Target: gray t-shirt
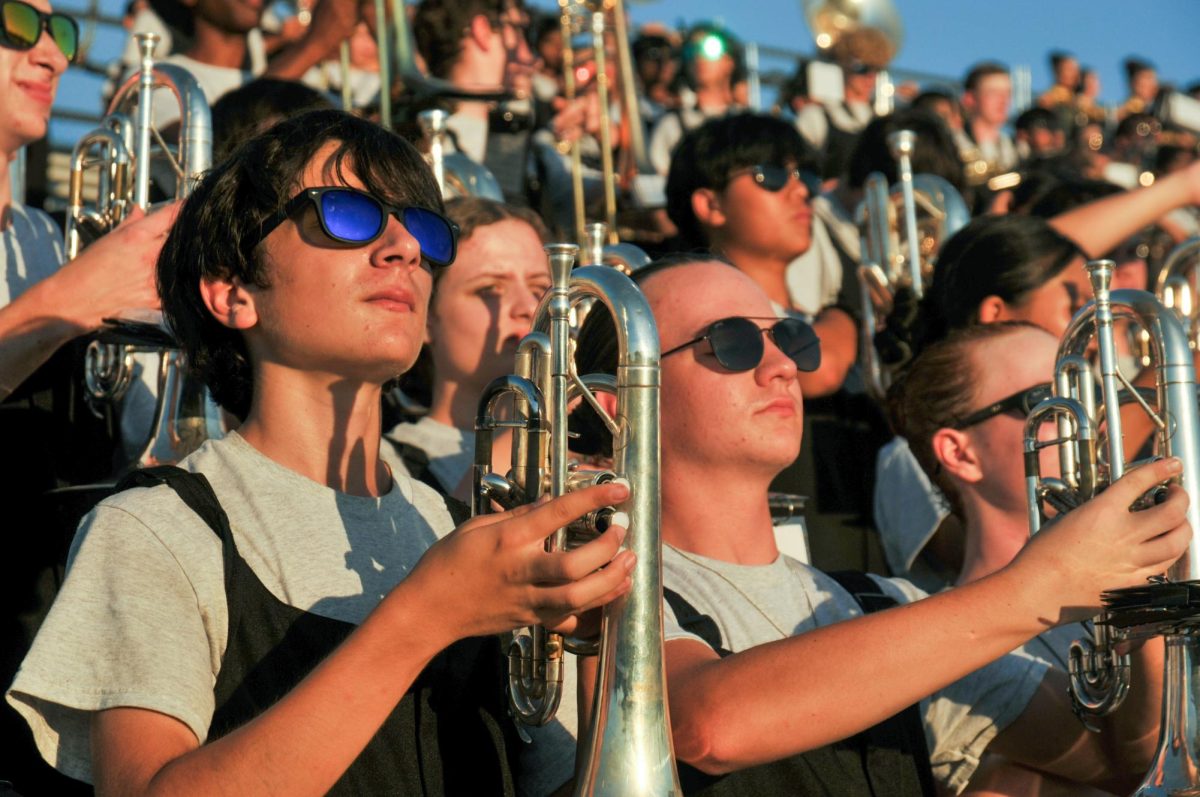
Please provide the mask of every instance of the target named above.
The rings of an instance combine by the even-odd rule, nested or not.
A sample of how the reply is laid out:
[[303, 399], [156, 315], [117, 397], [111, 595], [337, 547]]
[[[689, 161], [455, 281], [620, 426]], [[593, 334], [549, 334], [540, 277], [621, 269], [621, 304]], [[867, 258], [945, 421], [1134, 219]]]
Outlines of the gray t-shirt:
[[10, 223], [0, 234], [0, 266], [4, 267], [0, 281], [0, 308], [10, 303], [35, 284], [54, 274], [61, 266], [65, 259], [62, 233], [52, 219], [42, 211], [15, 203], [11, 206]]
[[[164, 713], [185, 723], [202, 742], [207, 736], [214, 709], [214, 689], [227, 638], [227, 613], [220, 540], [168, 487], [130, 490], [103, 501], [83, 522], [72, 549], [65, 584], [6, 697], [30, 724], [41, 754], [65, 774], [90, 781], [89, 727], [92, 712], [119, 706], [134, 706]], [[426, 550], [454, 527], [442, 497], [426, 486], [397, 474], [391, 491], [378, 498], [349, 496], [312, 481], [262, 455], [235, 432], [222, 440], [209, 442], [182, 463], [187, 470], [204, 472], [228, 516], [241, 555], [272, 595], [292, 607], [357, 624], [411, 571]]]
[[[664, 586], [680, 594], [699, 611], [712, 617], [720, 631], [723, 645], [734, 653], [862, 615], [855, 600], [824, 573], [783, 555], [768, 565], [738, 565], [663, 546]], [[953, 792], [961, 791], [977, 767], [988, 743], [1021, 713], [1039, 685], [1048, 665], [1020, 649], [920, 701], [935, 779]], [[884, 593], [904, 604], [927, 596], [907, 581], [872, 576]], [[665, 639], [700, 639], [680, 627], [669, 605], [664, 608]]]

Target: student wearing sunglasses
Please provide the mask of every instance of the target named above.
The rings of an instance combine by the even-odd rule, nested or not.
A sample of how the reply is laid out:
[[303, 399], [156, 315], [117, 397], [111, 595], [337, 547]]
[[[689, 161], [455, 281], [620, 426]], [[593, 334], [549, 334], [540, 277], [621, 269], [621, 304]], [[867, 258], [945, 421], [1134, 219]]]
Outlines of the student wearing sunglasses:
[[[68, 16], [54, 11], [47, 0], [4, 0], [0, 5], [0, 435], [12, 453], [0, 467], [0, 501], [8, 510], [13, 540], [50, 540], [43, 506], [34, 506], [46, 490], [65, 485], [98, 482], [110, 475], [115, 434], [107, 421], [96, 419], [82, 398], [79, 363], [89, 334], [106, 318], [129, 310], [158, 307], [152, 268], [174, 214], [168, 209], [143, 218], [139, 210], [127, 222], [89, 246], [72, 263], [64, 263], [63, 232], [49, 216], [12, 193], [11, 169], [22, 148], [44, 138], [61, 76], [78, 54], [78, 25]], [[0, 648], [9, 651], [0, 667], [0, 681], [9, 682], [37, 623], [49, 600], [39, 583], [50, 583], [52, 568], [61, 566], [58, 552], [25, 544], [13, 547], [7, 562], [10, 596], [0, 614]], [[11, 741], [2, 778], [22, 784], [26, 793], [65, 793], [37, 759], [23, 722], [6, 706], [0, 709], [0, 735]]]
[[[1025, 650], [1012, 651], [1047, 628], [1092, 613], [1103, 588], [1135, 583], [1180, 554], [1188, 542], [1182, 491], [1172, 490], [1169, 510], [1152, 517], [1127, 511], [1134, 498], [1169, 472], [1162, 462], [1136, 471], [1098, 498], [1039, 535], [1011, 564], [971, 584], [930, 597], [903, 580], [841, 574], [837, 579], [778, 552], [766, 498], [771, 480], [796, 457], [801, 441], [803, 404], [797, 374], [816, 362], [802, 332], [771, 319], [769, 299], [747, 276], [719, 261], [673, 261], [637, 275], [657, 322], [662, 347], [662, 522], [668, 703], [685, 794], [935, 794], [961, 791], [985, 749], [1060, 775], [1088, 778], [1116, 791], [1133, 789], [1153, 752], [1159, 691], [1139, 681], [1126, 707], [1108, 719], [1104, 734], [1088, 733], [1069, 711], [1064, 677]], [[609, 324], [589, 318], [580, 336], [577, 361], [581, 370], [599, 371], [616, 365]], [[1149, 682], [1161, 672], [1160, 651], [1146, 647], [1134, 667]], [[974, 426], [1012, 421], [1001, 413]]]
[[[965, 531], [964, 557], [956, 583], [966, 585], [1005, 568], [1029, 541], [1028, 513], [1023, 456], [1025, 420], [1032, 408], [1053, 392], [1047, 380], [1053, 376], [1058, 340], [1047, 332], [1026, 322], [1002, 322], [959, 329], [922, 352], [912, 363], [889, 404], [894, 428], [906, 439], [921, 468], [946, 497], [951, 512]], [[988, 757], [972, 782], [972, 788], [1015, 794], [1041, 794], [1056, 789], [1079, 791], [1081, 785], [1062, 783], [996, 757]], [[1048, 629], [1028, 644], [1028, 650], [1063, 673], [1068, 671], [1070, 644], [1089, 635], [1078, 623]], [[1042, 451], [1042, 473], [1052, 475], [1058, 470], [1055, 449]], [[1048, 424], [1044, 433], [1051, 437], [1057, 432]]]
[[543, 539], [570, 519], [627, 497], [624, 484], [581, 491], [538, 507], [463, 523], [461, 506], [386, 465], [379, 457], [381, 386], [413, 364], [423, 339], [433, 269], [454, 267], [456, 229], [443, 215], [439, 191], [420, 155], [397, 135], [348, 114], [318, 110], [284, 121], [248, 143], [208, 175], [187, 199], [158, 264], [164, 311], [194, 367], [220, 404], [243, 420], [239, 430], [202, 447], [177, 470], [136, 479], [137, 486], [99, 504], [78, 532], [66, 582], [8, 697], [34, 728], [43, 755], [67, 774], [95, 783], [99, 793], [165, 791], [310, 794], [511, 794], [508, 739], [515, 729], [504, 711], [497, 633], [534, 622], [573, 629], [573, 615], [625, 592], [633, 557], [619, 553], [620, 527], [568, 555], [546, 556]]

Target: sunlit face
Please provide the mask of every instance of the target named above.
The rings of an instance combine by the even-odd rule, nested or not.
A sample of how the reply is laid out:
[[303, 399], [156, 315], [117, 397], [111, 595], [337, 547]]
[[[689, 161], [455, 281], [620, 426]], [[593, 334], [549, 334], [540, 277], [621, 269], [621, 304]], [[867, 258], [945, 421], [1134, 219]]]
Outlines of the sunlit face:
[[[712, 231], [710, 237], [730, 252], [743, 251], [789, 261], [801, 255], [810, 248], [812, 240], [812, 214], [809, 193], [804, 183], [794, 177], [789, 177], [787, 184], [778, 191], [770, 191], [758, 183], [752, 174], [745, 173], [734, 177], [718, 195], [724, 220], [719, 229]], [[792, 168], [795, 164], [787, 164], [787, 168]]]
[[265, 6], [263, 0], [185, 0], [184, 5], [193, 8], [195, 16], [222, 31], [232, 34], [245, 34], [260, 25]]
[[[802, 433], [802, 404], [795, 365], [767, 336], [762, 362], [749, 372], [732, 373], [718, 364], [706, 340], [691, 345], [662, 359], [661, 432], [664, 479], [670, 478], [672, 467], [716, 467], [723, 470], [733, 464], [740, 468], [756, 469], [769, 478], [792, 462], [798, 454]], [[647, 279], [643, 285], [657, 322], [663, 352], [701, 335], [713, 321], [733, 316], [773, 319], [774, 314], [769, 299], [749, 277], [724, 263], [704, 262], [671, 268]], [[773, 320], [759, 321], [759, 326], [768, 327]]]
[[428, 320], [428, 338], [437, 378], [482, 388], [494, 378], [511, 372], [517, 344], [530, 331], [539, 301], [550, 285], [548, 262], [537, 232], [526, 221], [508, 219], [475, 229], [460, 245], [455, 263], [440, 277]]
[[[1058, 343], [1057, 338], [1039, 329], [1022, 329], [979, 343], [972, 352], [972, 371], [976, 379], [975, 392], [963, 415], [968, 414], [1035, 385], [1052, 381]], [[990, 504], [1015, 512], [1021, 511], [1026, 505], [1023, 452], [1025, 419], [1017, 412], [999, 414], [964, 430], [976, 452], [982, 471], [982, 479], [972, 487]], [[1043, 472], [1052, 476], [1054, 471], [1046, 470], [1054, 456], [1050, 451], [1043, 458]]]
[[1079, 84], [1080, 78], [1080, 69], [1078, 61], [1073, 58], [1065, 58], [1059, 65], [1057, 71], [1057, 82], [1061, 85], [1074, 91]]
[[980, 79], [974, 91], [975, 104], [979, 118], [991, 125], [999, 126], [1004, 124], [1007, 120], [1011, 105], [1011, 80], [1007, 74], [989, 74]]
[[[334, 242], [324, 234], [311, 205], [270, 233], [260, 247], [269, 288], [249, 287], [259, 322], [244, 332], [253, 359], [303, 371], [380, 384], [411, 367], [420, 349], [432, 283], [431, 273], [423, 263], [418, 242], [395, 217], [390, 216], [382, 236], [366, 246], [352, 247]], [[338, 143], [330, 141], [306, 166], [297, 189], [341, 184], [328, 161]], [[365, 188], [354, 172], [344, 169], [346, 186]]]
[[[24, 51], [0, 47], [0, 146], [5, 157], [9, 157], [21, 147], [38, 140], [46, 135], [51, 109], [56, 93], [59, 79], [68, 66], [68, 61], [47, 31], [43, 30], [34, 48]], [[30, 4], [42, 11], [51, 12], [51, 5], [45, 0], [30, 0]]]
[[998, 320], [1020, 320], [1035, 324], [1056, 337], [1061, 337], [1075, 312], [1081, 307], [1089, 295], [1081, 259], [1072, 262], [1055, 276], [1031, 292], [1019, 303], [1008, 305]]
[[1130, 82], [1131, 93], [1148, 103], [1154, 100], [1158, 91], [1158, 80], [1156, 71], [1152, 69], [1143, 69], [1135, 74], [1132, 78]]

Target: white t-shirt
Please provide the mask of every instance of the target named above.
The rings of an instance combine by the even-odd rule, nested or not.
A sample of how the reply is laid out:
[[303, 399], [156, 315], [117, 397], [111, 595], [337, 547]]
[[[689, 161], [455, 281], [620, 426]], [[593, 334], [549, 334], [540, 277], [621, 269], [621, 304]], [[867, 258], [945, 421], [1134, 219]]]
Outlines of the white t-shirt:
[[[663, 585], [679, 594], [699, 611], [712, 617], [720, 632], [723, 646], [735, 653], [862, 615], [855, 599], [824, 573], [783, 555], [769, 565], [738, 565], [663, 546]], [[1020, 648], [920, 701], [935, 779], [954, 793], [964, 788], [990, 741], [1021, 714], [1042, 680], [1048, 665]], [[872, 576], [884, 593], [901, 603], [909, 603], [927, 596], [907, 581]], [[703, 640], [682, 629], [669, 605], [664, 608], [665, 640], [688, 639]]]

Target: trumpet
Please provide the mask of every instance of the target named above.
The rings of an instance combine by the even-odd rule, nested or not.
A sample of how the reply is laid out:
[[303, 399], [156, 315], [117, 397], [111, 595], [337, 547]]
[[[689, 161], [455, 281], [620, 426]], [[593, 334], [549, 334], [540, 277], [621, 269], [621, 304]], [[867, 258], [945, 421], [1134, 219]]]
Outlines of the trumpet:
[[[1109, 290], [1115, 264], [1109, 259], [1087, 264], [1095, 298], [1075, 316], [1060, 343], [1056, 365], [1055, 394], [1032, 410], [1025, 427], [1024, 453], [1031, 534], [1038, 532], [1051, 509], [1066, 512], [1090, 498], [1137, 463], [1126, 463], [1122, 443], [1121, 403], [1132, 400], [1150, 414], [1155, 428], [1156, 453], [1179, 457], [1185, 465], [1179, 481], [1192, 497], [1200, 493], [1200, 408], [1197, 403], [1195, 371], [1187, 334], [1177, 316], [1147, 291]], [[1193, 794], [1200, 785], [1200, 740], [1191, 724], [1196, 712], [1197, 666], [1200, 662], [1200, 613], [1179, 597], [1193, 590], [1200, 567], [1200, 507], [1190, 505], [1187, 513], [1194, 533], [1189, 551], [1162, 578], [1142, 587], [1107, 592], [1092, 638], [1073, 642], [1069, 657], [1071, 693], [1075, 711], [1090, 729], [1095, 719], [1117, 709], [1129, 689], [1130, 661], [1115, 650], [1116, 642], [1162, 635], [1166, 646], [1162, 725], [1155, 759], [1135, 795]], [[1149, 332], [1156, 383], [1151, 402], [1125, 378], [1118, 367], [1113, 328], [1114, 318], [1128, 316]], [[1046, 478], [1040, 472], [1039, 451], [1047, 447], [1058, 447], [1062, 478]], [[1085, 356], [1093, 341], [1098, 345], [1101, 401], [1097, 407], [1092, 373]], [[1057, 424], [1058, 438], [1040, 441], [1039, 431], [1047, 421]]]
[[889, 135], [889, 146], [899, 166], [899, 183], [889, 188], [885, 176], [878, 172], [871, 173], [864, 183], [864, 197], [855, 214], [860, 233], [862, 261], [857, 274], [860, 284], [863, 323], [860, 330], [859, 358], [869, 390], [880, 398], [886, 393], [891, 378], [875, 347], [874, 339], [881, 326], [880, 321], [892, 311], [897, 290], [907, 288], [920, 299], [932, 274], [937, 252], [943, 243], [969, 221], [970, 214], [962, 197], [952, 185], [938, 175], [913, 173], [911, 158], [917, 137], [912, 131], [902, 130]]
[[[648, 304], [638, 288], [616, 269], [590, 266], [571, 271], [579, 248], [570, 244], [547, 245], [553, 284], [538, 307], [532, 332], [519, 343], [515, 373], [494, 380], [483, 392], [477, 415], [472, 501], [473, 515], [488, 513], [493, 502], [507, 508], [621, 476], [630, 482], [630, 496], [622, 506], [602, 510], [547, 539], [547, 551], [566, 550], [584, 537], [605, 530], [618, 509], [629, 517], [625, 544], [639, 556], [630, 594], [604, 607], [601, 639], [598, 646], [568, 639], [539, 627], [515, 636], [508, 655], [510, 711], [519, 722], [538, 726], [551, 720], [561, 699], [564, 652], [599, 652], [596, 696], [575, 794], [680, 794], [667, 713], [663, 654], [661, 544], [659, 537], [659, 342]], [[615, 320], [620, 354], [616, 377], [577, 374], [571, 354], [570, 318], [573, 305], [588, 298], [603, 303]], [[614, 434], [614, 471], [582, 471], [568, 466], [567, 406], [574, 397], [588, 402]], [[504, 476], [492, 472], [492, 439], [496, 429], [513, 428], [511, 472]], [[615, 419], [603, 411], [593, 392], [600, 389], [616, 392]], [[497, 417], [498, 404], [512, 398], [514, 420], [504, 421]]]

